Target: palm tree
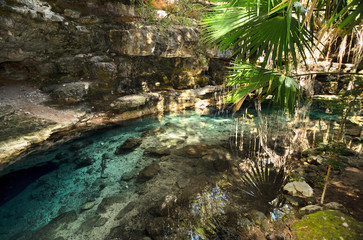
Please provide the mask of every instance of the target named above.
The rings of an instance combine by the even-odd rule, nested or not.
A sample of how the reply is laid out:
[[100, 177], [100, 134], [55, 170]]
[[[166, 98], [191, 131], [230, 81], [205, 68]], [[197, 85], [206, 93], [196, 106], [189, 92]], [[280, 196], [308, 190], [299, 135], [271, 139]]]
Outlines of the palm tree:
[[361, 22], [363, 9], [362, 0], [354, 0], [347, 4], [346, 0], [312, 0], [305, 3], [311, 7], [307, 10], [299, 1], [293, 0], [231, 0], [223, 3], [218, 3], [212, 8], [211, 13], [203, 20], [204, 35], [207, 42], [218, 46], [220, 50], [233, 49], [234, 57], [230, 67], [230, 73], [227, 79], [227, 86], [236, 86], [234, 90], [230, 92], [229, 100], [235, 103], [235, 110], [238, 110], [248, 95], [254, 93], [260, 101], [265, 100], [268, 95], [272, 95], [272, 102], [276, 105], [287, 108], [290, 114], [294, 113], [300, 91], [299, 85], [295, 80], [297, 66], [301, 60], [306, 64], [307, 54], [313, 55], [313, 50], [318, 39], [315, 35], [315, 20], [322, 11], [325, 16], [324, 21], [326, 26], [344, 28], [348, 31]]
[[[230, 67], [230, 73], [227, 79], [227, 85], [236, 87], [229, 93], [229, 100], [235, 104], [235, 111], [239, 109], [247, 96], [253, 92], [260, 102], [266, 99], [268, 95], [272, 95], [272, 103], [288, 110], [290, 114], [294, 113], [300, 94], [299, 84], [295, 80], [297, 67], [300, 60], [306, 63], [307, 53], [313, 56], [313, 50], [324, 34], [330, 28], [335, 28], [345, 36], [341, 45], [340, 64], [346, 47], [347, 34], [363, 21], [363, 0], [315, 0], [307, 0], [304, 5], [297, 0], [229, 0], [223, 3], [218, 3], [213, 7], [210, 15], [205, 18], [203, 23], [205, 39], [209, 43], [218, 45], [220, 50], [233, 49], [235, 58]], [[329, 164], [326, 181], [320, 203], [324, 203], [324, 197], [328, 182], [331, 165]], [[361, 48], [355, 61], [362, 61], [362, 50]], [[320, 36], [316, 37], [316, 27], [320, 28]], [[338, 135], [337, 142], [341, 141]], [[303, 6], [309, 6], [308, 10]]]

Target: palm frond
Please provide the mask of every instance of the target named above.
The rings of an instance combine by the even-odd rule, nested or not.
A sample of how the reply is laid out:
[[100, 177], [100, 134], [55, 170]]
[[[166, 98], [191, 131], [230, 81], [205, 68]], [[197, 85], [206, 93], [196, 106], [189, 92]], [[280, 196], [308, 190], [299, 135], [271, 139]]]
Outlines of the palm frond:
[[[338, 22], [339, 23], [338, 27], [341, 29], [344, 29], [344, 33], [346, 33], [350, 32], [353, 28], [361, 23], [363, 19], [363, 1], [361, 0], [353, 0], [348, 4], [338, 12], [331, 17], [329, 23], [328, 21], [328, 25], [333, 25]], [[337, 20], [341, 19], [341, 21]]]
[[273, 107], [278, 107], [283, 109], [287, 108], [290, 114], [294, 113], [301, 94], [300, 87], [298, 83], [292, 78], [284, 75], [280, 73], [258, 67], [251, 64], [238, 61], [234, 61], [231, 67], [229, 67], [230, 71], [225, 85], [237, 87], [230, 92], [227, 99], [231, 102], [236, 103], [235, 111], [237, 111], [247, 96], [251, 94], [255, 94], [257, 98], [264, 102], [268, 96], [272, 96], [272, 101]]
[[246, 60], [252, 58], [257, 59], [261, 57], [263, 58], [261, 67], [265, 68], [271, 61], [274, 68], [283, 69], [288, 73], [289, 65], [289, 57], [292, 58], [294, 66], [297, 67], [298, 61], [298, 52], [305, 60], [305, 48], [312, 53], [312, 48], [314, 41], [314, 37], [308, 29], [302, 26], [300, 18], [302, 11], [302, 5], [294, 4], [290, 0], [278, 1], [262, 1], [257, 5], [252, 1], [252, 8], [247, 9], [246, 4], [251, 1], [243, 0], [238, 0], [239, 5], [225, 4], [214, 8], [211, 15], [206, 18], [203, 23], [205, 40], [210, 43], [218, 45], [221, 50], [234, 49], [234, 55], [238, 59], [242, 59]]

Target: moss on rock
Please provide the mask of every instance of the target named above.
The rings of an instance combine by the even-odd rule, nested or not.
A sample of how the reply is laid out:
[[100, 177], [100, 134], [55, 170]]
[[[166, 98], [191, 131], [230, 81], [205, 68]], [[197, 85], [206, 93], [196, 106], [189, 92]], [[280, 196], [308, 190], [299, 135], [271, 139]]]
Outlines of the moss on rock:
[[352, 218], [338, 211], [332, 210], [325, 210], [310, 214], [305, 216], [299, 221], [294, 224], [292, 228], [295, 238], [300, 240], [325, 239], [333, 240], [336, 239], [347, 239], [352, 240], [357, 239], [363, 239], [363, 223], [359, 222]]

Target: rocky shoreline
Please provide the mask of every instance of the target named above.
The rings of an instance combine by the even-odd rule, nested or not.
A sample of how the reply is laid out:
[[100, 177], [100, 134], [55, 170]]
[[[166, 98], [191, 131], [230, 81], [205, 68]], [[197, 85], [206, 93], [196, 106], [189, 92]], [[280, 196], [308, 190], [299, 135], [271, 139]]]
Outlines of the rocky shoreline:
[[[221, 96], [221, 88], [218, 86], [206, 86], [206, 87], [193, 90], [179, 90], [164, 92], [157, 92], [148, 94], [132, 95], [118, 98], [109, 105], [109, 110], [104, 112], [93, 112], [86, 106], [70, 109], [50, 108], [44, 105], [45, 102], [36, 102], [27, 108], [26, 113], [16, 110], [24, 107], [15, 101], [3, 99], [2, 118], [4, 130], [11, 131], [12, 137], [5, 133], [0, 141], [0, 169], [2, 170], [17, 160], [32, 152], [32, 150], [47, 147], [54, 144], [59, 144], [81, 136], [87, 132], [110, 126], [119, 122], [139, 118], [145, 116], [158, 114], [162, 115], [169, 112], [180, 112], [186, 110], [193, 110], [197, 112], [207, 114], [211, 109], [223, 108], [223, 100]], [[27, 132], [21, 132], [20, 126], [24, 128], [29, 121], [35, 126], [27, 128]], [[45, 119], [50, 110], [55, 111], [56, 117]], [[73, 114], [71, 118], [64, 118], [64, 113]], [[37, 113], [39, 107], [47, 113], [39, 114]], [[18, 137], [13, 132], [20, 131]], [[46, 95], [41, 95], [46, 99], [50, 98]]]

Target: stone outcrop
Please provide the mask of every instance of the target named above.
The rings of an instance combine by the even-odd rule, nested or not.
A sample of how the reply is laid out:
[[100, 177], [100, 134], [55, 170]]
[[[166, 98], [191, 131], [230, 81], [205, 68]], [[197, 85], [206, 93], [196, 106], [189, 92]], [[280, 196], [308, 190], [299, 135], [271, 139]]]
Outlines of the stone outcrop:
[[[9, 162], [9, 157], [13, 157], [36, 144], [58, 134], [63, 136], [67, 133], [87, 130], [114, 122], [156, 113], [189, 109], [197, 110], [205, 113], [219, 102], [221, 89], [216, 86], [223, 82], [223, 73], [232, 51], [219, 52], [214, 49], [208, 49], [200, 43], [200, 32], [196, 24], [188, 26], [172, 26], [150, 25], [135, 10], [135, 3], [126, 0], [116, 1], [91, 0], [85, 1], [59, 0], [10, 0], [0, 2], [0, 87], [14, 85], [30, 85], [46, 94], [47, 98], [37, 104], [50, 103], [63, 109], [76, 109], [75, 119], [70, 120], [65, 123], [52, 120], [50, 127], [43, 127], [25, 138], [0, 140], [0, 150], [5, 149], [0, 155], [0, 170]], [[41, 122], [44, 116], [38, 116], [36, 111], [27, 111], [26, 115], [38, 117]], [[56, 112], [52, 115], [62, 116], [63, 112]], [[44, 112], [49, 110], [44, 107], [37, 112]]]
[[110, 38], [111, 48], [116, 54], [131, 56], [158, 56], [167, 58], [180, 57], [186, 58], [186, 57], [195, 57], [196, 46], [199, 41], [199, 36], [197, 28], [185, 27], [175, 27], [172, 29], [168, 29], [165, 31], [160, 31], [157, 26], [142, 26], [127, 30], [110, 30]]
[[[0, 51], [0, 81], [29, 81], [41, 84], [45, 89], [49, 86], [63, 86], [68, 89], [54, 92], [54, 99], [64, 105], [77, 103], [81, 99], [93, 103], [100, 99], [101, 106], [106, 99], [110, 101], [118, 97], [143, 92], [202, 87], [208, 85], [220, 84], [224, 78], [218, 72], [225, 67], [225, 59], [231, 56], [229, 52], [220, 53], [214, 50], [208, 50], [200, 44], [200, 34], [197, 27], [177, 26], [166, 27], [146, 24], [139, 21], [140, 17], [134, 11], [135, 6], [128, 1], [100, 1], [92, 0], [84, 2], [77, 2], [66, 0], [56, 1], [24, 0], [15, 0], [0, 2], [0, 43], [2, 47]], [[85, 90], [79, 88], [75, 91], [75, 85], [61, 85], [75, 82], [87, 82], [89, 86]], [[70, 87], [73, 96], [69, 97]]]

